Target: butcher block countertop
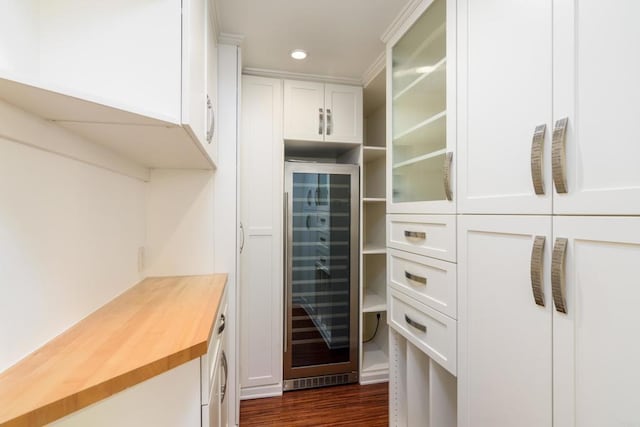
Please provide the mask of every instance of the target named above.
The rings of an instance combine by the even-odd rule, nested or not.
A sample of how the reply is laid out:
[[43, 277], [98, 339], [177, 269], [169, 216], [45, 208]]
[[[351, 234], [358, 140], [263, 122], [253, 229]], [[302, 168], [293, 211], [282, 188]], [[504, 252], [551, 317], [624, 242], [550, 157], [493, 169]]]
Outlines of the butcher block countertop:
[[0, 426], [41, 426], [206, 354], [227, 278], [223, 273], [217, 275], [147, 278], [99, 309], [16, 364], [0, 374]]

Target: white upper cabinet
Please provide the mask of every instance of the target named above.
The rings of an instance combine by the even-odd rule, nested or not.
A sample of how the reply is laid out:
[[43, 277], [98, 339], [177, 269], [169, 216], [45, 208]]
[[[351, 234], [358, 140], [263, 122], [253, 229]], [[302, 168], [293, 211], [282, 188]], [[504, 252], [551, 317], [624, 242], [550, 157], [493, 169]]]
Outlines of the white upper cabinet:
[[313, 82], [289, 80], [284, 80], [284, 139], [298, 141], [317, 141], [361, 144], [363, 137], [363, 111], [362, 88], [355, 86], [328, 84]]
[[[552, 117], [552, 1], [518, 2], [507, 0], [492, 0], [488, 1], [460, 0], [459, 4], [458, 87], [459, 92], [458, 165], [459, 213], [477, 213], [542, 214], [551, 212], [552, 190], [550, 159], [550, 149]], [[540, 155], [540, 166], [535, 166], [536, 179], [543, 184], [544, 194], [536, 194], [532, 178], [532, 160], [535, 155]], [[532, 149], [534, 134], [538, 126], [545, 126], [545, 132], [535, 142], [535, 150]]]
[[[593, 214], [640, 215], [640, 169], [637, 162], [640, 157], [640, 123], [638, 116], [640, 101], [640, 86], [637, 79], [640, 74], [640, 56], [637, 51], [640, 32], [636, 17], [640, 16], [640, 2], [629, 0], [616, 2], [612, 4], [589, 0], [572, 1], [556, 0], [554, 4], [553, 48], [554, 78], [554, 121], [568, 117], [565, 161], [548, 167], [554, 169], [554, 175], [561, 176], [563, 169], [566, 177], [566, 193], [555, 192], [553, 212], [561, 214]], [[557, 152], [562, 153], [561, 140]]]
[[324, 93], [325, 103], [325, 142], [335, 142], [362, 143], [363, 137], [363, 93], [361, 87], [330, 84], [326, 84]]
[[387, 46], [387, 92], [390, 99], [387, 103], [387, 128], [388, 164], [387, 189], [388, 211], [392, 213], [456, 213], [455, 190], [456, 104], [455, 77], [456, 63], [455, 50], [456, 6], [454, 0], [435, 0], [431, 2], [424, 2], [415, 13], [410, 27], [390, 40]]
[[7, 5], [8, 13], [0, 15], [0, 27], [11, 29], [11, 37], [0, 37], [0, 99], [38, 116], [51, 121], [142, 165], [150, 167], [195, 168], [210, 169], [214, 164], [207, 151], [207, 67], [206, 0], [160, 0], [149, 2], [82, 0], [8, 0]]
[[218, 97], [218, 60], [217, 31], [215, 27], [209, 2], [207, 2], [206, 39], [206, 57], [207, 61], [206, 66], [206, 101], [207, 105], [206, 126], [206, 148], [209, 155], [214, 162], [217, 163], [218, 153], [218, 114], [219, 110]]
[[640, 94], [637, 77], [640, 73], [640, 57], [635, 53], [640, 30], [634, 19], [640, 12], [640, 2], [622, 1], [614, 7], [592, 0], [543, 0], [531, 2], [460, 0], [459, 5], [459, 68], [458, 81], [460, 97], [459, 156], [459, 213], [640, 215], [640, 171], [636, 161], [640, 156], [640, 123], [636, 118]]

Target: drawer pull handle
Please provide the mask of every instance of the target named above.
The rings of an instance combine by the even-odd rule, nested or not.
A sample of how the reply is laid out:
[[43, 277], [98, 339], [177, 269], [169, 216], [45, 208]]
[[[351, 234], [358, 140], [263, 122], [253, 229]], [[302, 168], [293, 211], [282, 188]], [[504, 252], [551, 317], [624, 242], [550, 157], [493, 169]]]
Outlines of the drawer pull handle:
[[426, 333], [427, 329], [426, 326], [419, 323], [410, 318], [409, 316], [405, 314], [404, 317], [406, 322], [411, 326], [419, 330], [424, 333]]
[[411, 238], [426, 239], [426, 232], [420, 232], [404, 230], [404, 236], [408, 238]]
[[563, 313], [567, 314], [566, 297], [565, 264], [565, 258], [568, 241], [566, 238], [556, 238], [552, 256], [552, 269], [551, 276], [553, 300], [557, 311]]
[[531, 173], [534, 189], [536, 195], [545, 195], [543, 176], [543, 153], [544, 141], [546, 130], [546, 124], [536, 126], [532, 140], [531, 153]]
[[421, 284], [424, 285], [428, 284], [427, 283], [427, 278], [425, 277], [418, 276], [408, 272], [409, 271], [405, 271], [405, 277], [410, 280]]
[[565, 141], [568, 118], [563, 118], [555, 122], [552, 138], [552, 171], [553, 179], [557, 193], [567, 193], [568, 191], [566, 177], [566, 171], [565, 167], [566, 159], [566, 152]]
[[536, 304], [543, 307], [545, 306], [544, 293], [542, 285], [543, 279], [543, 261], [545, 241], [545, 236], [536, 236], [534, 242], [531, 257], [531, 267], [530, 271], [533, 296]]
[[445, 156], [443, 169], [444, 189], [447, 202], [453, 200], [453, 196], [451, 182], [451, 169], [453, 156], [453, 152], [447, 152]]

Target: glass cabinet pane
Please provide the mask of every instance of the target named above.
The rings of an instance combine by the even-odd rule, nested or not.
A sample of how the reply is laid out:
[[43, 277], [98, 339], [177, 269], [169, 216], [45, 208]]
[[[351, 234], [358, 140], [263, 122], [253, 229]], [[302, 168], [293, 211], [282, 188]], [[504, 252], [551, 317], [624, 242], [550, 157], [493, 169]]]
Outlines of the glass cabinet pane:
[[392, 48], [391, 92], [392, 96], [392, 181], [393, 203], [446, 200], [443, 182], [444, 164], [447, 149], [446, 138], [446, 59], [446, 0], [435, 0], [432, 4], [399, 41]]

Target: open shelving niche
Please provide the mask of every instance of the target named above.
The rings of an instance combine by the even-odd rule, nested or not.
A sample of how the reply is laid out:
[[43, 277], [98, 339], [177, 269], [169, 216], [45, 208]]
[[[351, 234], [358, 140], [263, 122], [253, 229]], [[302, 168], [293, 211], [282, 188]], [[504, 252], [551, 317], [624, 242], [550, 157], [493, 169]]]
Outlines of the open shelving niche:
[[[362, 153], [361, 181], [362, 185], [361, 198], [361, 250], [360, 265], [361, 313], [360, 381], [361, 385], [388, 381], [389, 372], [386, 282], [386, 160], [387, 153], [385, 137], [386, 133], [385, 78], [384, 70], [364, 89], [365, 103], [365, 136]], [[367, 101], [375, 98], [379, 101], [367, 104]], [[377, 90], [377, 95], [371, 94]]]

